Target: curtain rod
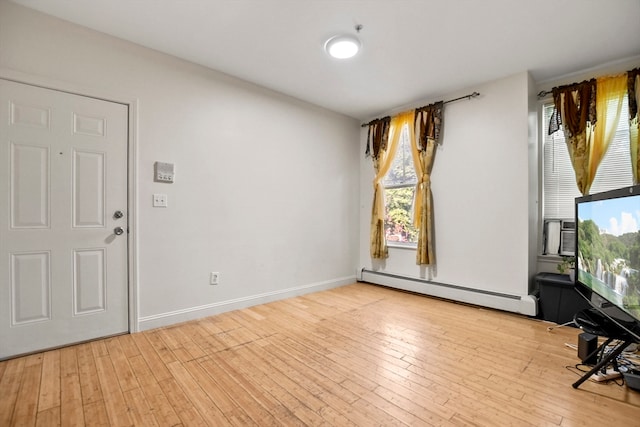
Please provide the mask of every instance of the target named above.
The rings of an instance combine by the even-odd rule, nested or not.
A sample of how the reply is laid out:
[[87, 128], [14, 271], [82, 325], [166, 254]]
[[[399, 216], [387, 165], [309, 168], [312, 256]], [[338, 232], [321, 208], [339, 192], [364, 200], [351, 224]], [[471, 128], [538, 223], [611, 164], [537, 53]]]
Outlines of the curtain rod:
[[[537, 97], [540, 99], [548, 95], [553, 93], [553, 89], [549, 90], [543, 90], [539, 92], [538, 91]], [[563, 88], [568, 86], [572, 86], [580, 84], [580, 83], [575, 82], [573, 83], [559, 86], [556, 88]], [[634, 70], [631, 70], [626, 72], [613, 75], [609, 75], [608, 77], [620, 76], [624, 74], [628, 74], [629, 72]], [[589, 82], [592, 80], [597, 79], [592, 77], [593, 78], [583, 80], [582, 84], [583, 83], [585, 82]]]
[[[447, 104], [453, 102], [464, 99], [469, 99], [469, 100], [476, 97], [480, 95], [480, 93], [474, 91], [473, 93], [453, 99], [449, 100], [443, 102], [443, 104]], [[361, 127], [365, 127], [369, 125], [374, 121], [378, 120], [380, 119], [374, 119], [367, 123], [362, 124]], [[418, 107], [420, 108], [416, 108], [416, 109], [425, 108], [423, 107]]]

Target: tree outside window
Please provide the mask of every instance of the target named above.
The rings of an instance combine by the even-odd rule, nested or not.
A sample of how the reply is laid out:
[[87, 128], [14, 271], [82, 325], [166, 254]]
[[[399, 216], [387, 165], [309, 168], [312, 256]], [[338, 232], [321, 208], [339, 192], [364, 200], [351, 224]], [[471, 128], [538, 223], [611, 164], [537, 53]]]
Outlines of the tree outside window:
[[383, 181], [385, 189], [385, 236], [389, 245], [416, 246], [419, 232], [413, 227], [413, 208], [417, 179], [412, 156], [411, 146], [408, 135], [408, 129], [404, 125], [393, 163]]

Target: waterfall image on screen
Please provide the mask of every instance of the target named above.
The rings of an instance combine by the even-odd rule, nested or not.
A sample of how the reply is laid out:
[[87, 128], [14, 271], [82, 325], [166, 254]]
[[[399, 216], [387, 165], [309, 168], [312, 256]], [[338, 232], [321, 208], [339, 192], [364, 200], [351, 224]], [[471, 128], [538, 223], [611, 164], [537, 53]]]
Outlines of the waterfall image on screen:
[[640, 234], [638, 226], [640, 222], [640, 195], [636, 196], [594, 201], [578, 205], [578, 252], [577, 257], [578, 279], [592, 290], [625, 311], [636, 319], [640, 319]]

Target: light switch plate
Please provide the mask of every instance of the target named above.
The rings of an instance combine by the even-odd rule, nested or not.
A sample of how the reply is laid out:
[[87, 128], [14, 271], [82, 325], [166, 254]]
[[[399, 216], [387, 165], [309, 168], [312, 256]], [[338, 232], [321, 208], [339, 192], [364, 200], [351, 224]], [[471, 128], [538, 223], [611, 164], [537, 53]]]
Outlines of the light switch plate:
[[166, 194], [153, 194], [153, 207], [167, 207], [168, 205], [168, 199]]

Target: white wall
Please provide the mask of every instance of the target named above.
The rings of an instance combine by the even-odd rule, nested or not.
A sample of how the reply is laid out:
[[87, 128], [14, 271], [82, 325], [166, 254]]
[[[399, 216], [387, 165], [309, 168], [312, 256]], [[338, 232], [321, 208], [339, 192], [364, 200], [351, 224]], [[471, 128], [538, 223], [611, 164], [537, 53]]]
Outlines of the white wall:
[[[354, 120], [238, 80], [232, 77], [5, 2], [0, 0], [0, 71], [34, 77], [39, 81], [59, 82], [117, 99], [138, 100], [137, 125], [138, 264], [139, 316], [144, 328], [355, 281], [357, 257], [359, 175], [357, 168], [359, 152], [359, 124]], [[156, 160], [176, 163], [176, 183], [170, 184], [153, 183], [153, 165]], [[151, 208], [152, 193], [168, 193], [169, 208]], [[208, 284], [210, 271], [221, 271], [221, 284], [215, 287]]]
[[[459, 101], [445, 105], [442, 144], [437, 150], [431, 181], [434, 202], [436, 269], [421, 270], [415, 263], [415, 250], [389, 248], [390, 256], [383, 265], [376, 265], [369, 256], [369, 227], [371, 207], [373, 173], [371, 161], [363, 157], [366, 141], [366, 130], [361, 131], [361, 150], [360, 263], [361, 267], [409, 277], [430, 279], [437, 282], [483, 291], [519, 296], [527, 296], [535, 258], [535, 242], [530, 242], [529, 222], [535, 222], [536, 187], [531, 168], [536, 168], [536, 162], [530, 163], [530, 152], [535, 149], [535, 138], [529, 134], [529, 102], [532, 90], [529, 74], [524, 72], [444, 97], [445, 101], [477, 90], [481, 95], [475, 99]], [[485, 305], [482, 295], [475, 297], [471, 293], [463, 300]], [[428, 282], [413, 286], [430, 294]]]

